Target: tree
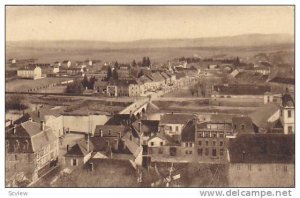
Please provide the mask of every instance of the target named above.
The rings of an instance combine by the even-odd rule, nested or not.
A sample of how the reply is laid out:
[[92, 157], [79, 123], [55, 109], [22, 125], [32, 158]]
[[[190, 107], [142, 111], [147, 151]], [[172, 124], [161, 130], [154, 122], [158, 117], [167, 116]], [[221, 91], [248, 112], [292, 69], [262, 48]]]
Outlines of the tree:
[[119, 65], [117, 61], [116, 61], [114, 65], [115, 69], [119, 67]]
[[67, 93], [78, 94], [82, 94], [84, 90], [84, 88], [81, 81], [77, 80], [72, 83], [67, 85], [66, 92]]
[[146, 62], [146, 66], [149, 67], [150, 67], [151, 64], [150, 59], [151, 58], [147, 57]]
[[88, 89], [93, 89], [94, 87], [94, 85], [97, 80], [95, 77], [96, 76], [92, 76], [89, 81], [89, 84]]
[[134, 60], [133, 59], [132, 66], [134, 67], [138, 66], [137, 65], [136, 61]]
[[5, 108], [6, 111], [13, 109], [14, 110], [23, 110], [28, 108], [28, 106], [29, 105], [25, 104], [24, 100], [25, 100], [24, 96], [20, 95], [11, 95], [6, 97]]
[[118, 78], [118, 74], [116, 69], [114, 69], [112, 74], [112, 78], [115, 80], [119, 79]]
[[147, 66], [147, 58], [145, 57], [143, 57], [142, 64], [143, 68], [145, 66]]
[[84, 75], [84, 77], [82, 81], [82, 84], [84, 88], [90, 87], [89, 86], [89, 81], [86, 75]]
[[112, 76], [112, 69], [109, 65], [107, 72], [107, 80], [111, 78]]
[[139, 74], [138, 72], [138, 77], [140, 77], [144, 75], [144, 74], [143, 70], [140, 70]]

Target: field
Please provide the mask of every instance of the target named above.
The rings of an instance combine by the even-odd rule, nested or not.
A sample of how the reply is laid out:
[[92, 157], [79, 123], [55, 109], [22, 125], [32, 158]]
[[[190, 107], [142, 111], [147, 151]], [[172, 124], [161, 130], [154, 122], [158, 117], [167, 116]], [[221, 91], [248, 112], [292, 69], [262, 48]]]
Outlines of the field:
[[18, 79], [7, 82], [6, 83], [6, 91], [9, 92], [25, 92], [30, 89], [43, 87], [54, 83], [58, 83], [67, 80], [64, 78], [43, 78], [41, 79], [34, 80], [26, 79]]
[[35, 47], [19, 48], [12, 46], [7, 46], [6, 55], [7, 53], [7, 59], [13, 57], [19, 59], [33, 58], [38, 59], [38, 62], [47, 62], [62, 61], [68, 59], [72, 61], [80, 61], [88, 59], [93, 59], [105, 61], [114, 61], [131, 63], [134, 58], [137, 62], [142, 60], [142, 57], [146, 56], [150, 57], [152, 63], [165, 63], [170, 60], [184, 56], [189, 57], [208, 57], [217, 56], [221, 54], [223, 55], [246, 58], [250, 57], [258, 53], [274, 53], [278, 51], [287, 51], [293, 54], [291, 46], [282, 45], [284, 46], [277, 46], [269, 47], [271, 46], [251, 47], [185, 47], [171, 48], [167, 47], [157, 48], [139, 48], [117, 49], [102, 49], [83, 47], [58, 48], [43, 48]]

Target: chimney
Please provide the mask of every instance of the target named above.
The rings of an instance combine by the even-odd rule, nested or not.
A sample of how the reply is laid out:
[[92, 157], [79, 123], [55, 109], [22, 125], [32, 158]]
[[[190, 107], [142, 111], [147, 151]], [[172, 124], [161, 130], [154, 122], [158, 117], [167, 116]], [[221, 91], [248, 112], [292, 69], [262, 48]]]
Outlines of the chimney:
[[13, 134], [16, 134], [16, 130], [17, 124], [14, 124], [13, 130]]
[[38, 114], [38, 117], [40, 117], [40, 111], [38, 109], [38, 113], [37, 111]]
[[40, 121], [41, 129], [43, 132], [45, 130], [45, 126], [44, 121]]
[[67, 153], [69, 150], [69, 145], [67, 143]]

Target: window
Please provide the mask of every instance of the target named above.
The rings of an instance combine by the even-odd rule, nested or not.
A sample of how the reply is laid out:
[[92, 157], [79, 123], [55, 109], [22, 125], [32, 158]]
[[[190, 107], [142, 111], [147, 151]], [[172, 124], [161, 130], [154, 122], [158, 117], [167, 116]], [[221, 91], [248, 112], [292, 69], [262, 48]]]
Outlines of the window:
[[234, 129], [237, 129], [237, 125], [234, 125]]
[[191, 148], [193, 146], [192, 142], [190, 142], [189, 145]]
[[243, 131], [245, 128], [245, 127], [242, 123], [241, 128]]
[[293, 132], [293, 127], [292, 126], [288, 126], [288, 132], [289, 134]]
[[209, 149], [207, 147], [205, 150], [205, 155], [208, 156], [209, 154]]
[[288, 118], [291, 118], [292, 117], [292, 113], [291, 110], [288, 110]]
[[18, 160], [18, 155], [15, 155], [15, 160]]
[[224, 149], [220, 149], [220, 156], [223, 156], [224, 154]]
[[202, 156], [203, 154], [203, 149], [201, 148], [202, 149], [198, 149], [198, 155]]
[[192, 150], [191, 151], [190, 149], [189, 154], [192, 154]]
[[187, 151], [186, 149], [185, 154], [188, 154], [188, 150]]
[[223, 146], [223, 141], [220, 141], [219, 144], [221, 146]]
[[175, 131], [178, 132], [179, 131], [179, 127], [177, 126], [176, 125]]
[[160, 146], [163, 146], [163, 142], [160, 142]]
[[210, 145], [209, 144], [209, 141], [206, 141], [206, 146]]
[[287, 172], [287, 166], [285, 164], [283, 167], [283, 171], [286, 172]]
[[188, 143], [186, 141], [185, 146], [186, 147], [188, 147]]
[[213, 146], [216, 146], [216, 141], [213, 141]]
[[210, 133], [209, 132], [205, 132], [204, 138], [205, 137], [210, 137]]
[[217, 152], [216, 149], [212, 149], [212, 156], [216, 157], [217, 156]]
[[212, 133], [212, 137], [215, 138], [217, 138], [217, 133]]
[[77, 163], [77, 159], [72, 159], [72, 166], [77, 166], [78, 164]]
[[203, 137], [203, 133], [201, 132], [199, 132], [197, 136], [198, 138], [202, 138]]
[[151, 146], [154, 146], [154, 142], [150, 142]]
[[222, 132], [223, 133], [219, 133], [219, 136], [220, 138], [224, 138], [224, 133]]
[[200, 141], [198, 143], [200, 147], [202, 145], [202, 141]]

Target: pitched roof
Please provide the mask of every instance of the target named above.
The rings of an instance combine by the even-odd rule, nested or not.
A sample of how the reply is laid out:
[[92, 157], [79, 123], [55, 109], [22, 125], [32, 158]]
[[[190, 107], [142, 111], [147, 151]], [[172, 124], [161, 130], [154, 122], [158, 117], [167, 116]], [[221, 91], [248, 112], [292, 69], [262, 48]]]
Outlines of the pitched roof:
[[229, 139], [229, 143], [228, 147], [230, 159], [230, 163], [294, 163], [295, 157], [295, 139], [294, 135], [274, 134], [266, 134], [248, 135], [245, 134], [233, 139]]
[[[141, 124], [142, 132], [144, 135], [145, 136], [150, 136], [152, 132], [153, 133], [157, 133], [159, 130], [159, 121], [157, 120], [141, 120]], [[138, 131], [140, 133], [139, 125], [139, 121], [135, 121], [132, 125], [136, 131]]]
[[268, 82], [277, 83], [288, 84], [295, 85], [295, 79], [293, 78], [279, 77], [277, 76], [275, 77]]
[[117, 137], [121, 135], [122, 136], [123, 136], [125, 132], [129, 130], [129, 128], [123, 125], [110, 125], [107, 124], [103, 125], [96, 125], [94, 134], [95, 136], [99, 136], [102, 129], [102, 135], [105, 136], [117, 136]]
[[252, 121], [257, 127], [261, 127], [263, 128], [267, 127], [268, 123], [267, 123], [269, 118], [276, 113], [279, 109], [279, 108], [278, 104], [274, 103], [268, 103], [261, 107], [260, 107], [255, 111], [250, 114], [249, 113], [249, 117], [253, 120]]
[[126, 125], [128, 121], [131, 123], [135, 121], [136, 119], [137, 118], [133, 115], [127, 114], [116, 114], [108, 120], [105, 124], [106, 125], [119, 125], [123, 124]]
[[246, 116], [234, 116], [232, 119], [232, 121], [234, 132], [241, 133], [254, 133], [254, 130], [252, 121], [250, 117]]
[[69, 151], [64, 155], [67, 156], [78, 156], [82, 157], [87, 155], [89, 153], [93, 151], [93, 145], [91, 142], [89, 145], [89, 151], [88, 149], [88, 145], [86, 140], [84, 139], [82, 139], [78, 141], [75, 145], [71, 147]]
[[190, 114], [182, 114], [172, 113], [170, 114], [165, 114], [161, 116], [161, 118], [160, 123], [163, 124], [186, 124], [188, 121], [193, 119], [194, 117], [194, 115]]
[[39, 151], [39, 150], [47, 144], [48, 144], [52, 143], [58, 139], [54, 134], [51, 128], [46, 126], [45, 127], [43, 131], [41, 128], [41, 124], [39, 123], [34, 122], [30, 121], [26, 121], [16, 126], [16, 131], [14, 134], [14, 127], [7, 128], [6, 132], [6, 136], [7, 138], [11, 137], [16, 138], [30, 138], [33, 152]]
[[295, 105], [294, 99], [292, 97], [289, 93], [285, 93], [282, 97], [282, 106], [285, 107], [294, 107]]
[[196, 133], [195, 121], [193, 120], [191, 120], [183, 127], [181, 135], [181, 141], [188, 142], [194, 142], [195, 140], [195, 131]]

